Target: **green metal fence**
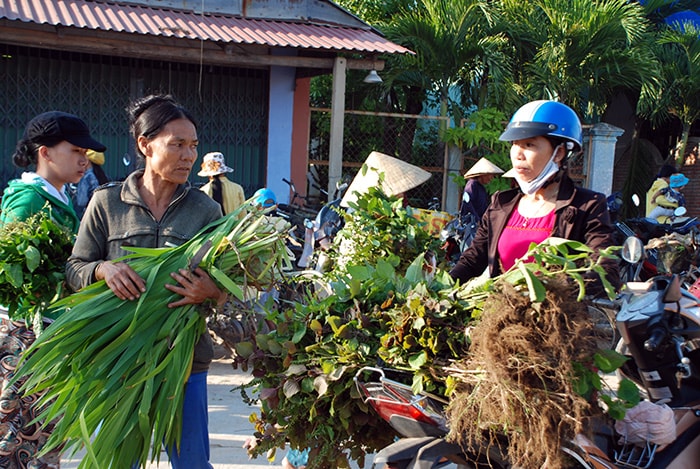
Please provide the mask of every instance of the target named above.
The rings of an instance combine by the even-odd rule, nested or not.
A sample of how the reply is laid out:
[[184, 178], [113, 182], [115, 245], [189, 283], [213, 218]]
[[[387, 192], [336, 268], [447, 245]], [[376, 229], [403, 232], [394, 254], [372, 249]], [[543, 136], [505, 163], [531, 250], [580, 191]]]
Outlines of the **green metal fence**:
[[[122, 179], [138, 165], [129, 135], [125, 109], [132, 98], [153, 93], [171, 93], [197, 118], [200, 156], [209, 151], [221, 151], [226, 156], [227, 164], [235, 169], [230, 178], [244, 186], [247, 196], [264, 184], [266, 171], [269, 73], [265, 70], [243, 69], [228, 67], [200, 67], [192, 64], [113, 57], [45, 50], [0, 44], [0, 154], [2, 158], [0, 181], [4, 189], [8, 180], [21, 174], [11, 161], [11, 156], [27, 121], [39, 113], [50, 110], [60, 110], [76, 114], [86, 121], [95, 137], [107, 146], [105, 172], [113, 179]], [[192, 183], [206, 182], [193, 171]]]

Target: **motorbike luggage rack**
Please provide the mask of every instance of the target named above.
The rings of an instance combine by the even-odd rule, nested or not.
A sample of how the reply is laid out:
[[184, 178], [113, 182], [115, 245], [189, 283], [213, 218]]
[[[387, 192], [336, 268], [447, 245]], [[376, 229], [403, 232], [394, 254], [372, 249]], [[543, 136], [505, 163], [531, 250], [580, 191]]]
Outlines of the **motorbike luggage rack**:
[[[401, 412], [419, 420], [430, 421], [446, 430], [446, 419], [442, 412], [448, 402], [444, 399], [429, 393], [414, 394], [410, 385], [386, 378], [385, 370], [373, 367], [362, 367], [355, 375], [354, 379], [357, 389], [365, 403], [369, 403], [373, 407], [382, 415], [387, 404], [396, 411], [403, 408]], [[360, 379], [362, 372], [371, 372], [379, 375], [378, 381], [365, 382]]]
[[648, 441], [642, 446], [629, 443], [624, 443], [620, 449], [614, 451], [615, 455], [615, 463], [621, 467], [639, 469], [648, 469], [654, 460], [655, 454], [659, 446]]

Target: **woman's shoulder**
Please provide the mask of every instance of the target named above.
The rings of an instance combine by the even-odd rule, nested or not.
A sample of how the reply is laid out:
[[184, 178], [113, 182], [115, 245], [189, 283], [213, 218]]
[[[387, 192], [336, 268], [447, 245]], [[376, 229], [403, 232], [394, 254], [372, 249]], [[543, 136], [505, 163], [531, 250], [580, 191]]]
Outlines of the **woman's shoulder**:
[[586, 188], [577, 186], [575, 190], [577, 197], [587, 200], [591, 201], [602, 202], [607, 204], [606, 197], [603, 193]]
[[19, 180], [13, 180], [8, 183], [8, 187], [4, 191], [2, 199], [2, 212], [25, 210], [24, 211], [35, 212], [43, 207], [48, 199], [48, 194], [42, 189], [42, 185], [38, 184], [29, 183]]
[[124, 181], [111, 181], [106, 183], [95, 188], [94, 192], [93, 197], [101, 197], [99, 198], [114, 196], [118, 196], [120, 193], [124, 185]]
[[192, 186], [185, 190], [187, 190], [186, 198], [190, 204], [194, 204], [198, 207], [202, 207], [206, 210], [221, 211], [219, 203], [215, 201], [208, 195], [203, 191]]
[[521, 193], [519, 189], [515, 188], [513, 189], [509, 189], [495, 192], [492, 197], [492, 203], [495, 204], [502, 205], [510, 203], [519, 197]]

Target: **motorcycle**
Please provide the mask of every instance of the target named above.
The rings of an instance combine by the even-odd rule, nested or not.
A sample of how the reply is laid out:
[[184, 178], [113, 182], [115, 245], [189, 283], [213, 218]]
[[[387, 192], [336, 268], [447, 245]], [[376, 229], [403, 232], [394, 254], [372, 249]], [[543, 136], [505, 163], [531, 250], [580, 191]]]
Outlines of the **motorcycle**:
[[276, 203], [275, 215], [286, 220], [292, 225], [287, 241], [287, 247], [293, 255], [295, 259], [299, 259], [303, 256], [305, 229], [305, 220], [317, 216], [318, 210], [314, 209], [312, 204], [316, 202], [316, 198], [308, 195], [301, 195], [292, 181], [282, 178], [282, 181], [289, 186], [292, 196], [289, 203]]
[[[674, 210], [674, 219], [683, 219], [682, 223], [675, 223], [661, 224], [650, 218], [637, 218], [614, 222], [617, 233], [622, 239], [632, 236], [640, 238], [646, 245], [645, 257], [642, 262], [638, 274], [642, 280], [647, 280], [661, 273], [669, 274], [673, 273], [680, 274], [687, 273], [692, 265], [697, 265], [697, 258], [700, 252], [697, 247], [699, 241], [698, 232], [699, 221], [696, 217], [690, 218], [684, 217], [686, 210], [683, 206]], [[629, 275], [628, 266], [623, 261], [621, 272], [623, 282], [634, 278]]]
[[[457, 261], [462, 253], [467, 249], [474, 239], [478, 226], [479, 221], [474, 214], [468, 213], [464, 215], [461, 214], [450, 220], [440, 232], [440, 239], [443, 243], [441, 248], [445, 253], [445, 259], [450, 265], [454, 265]], [[463, 202], [469, 202], [469, 194], [463, 193]]]
[[472, 214], [468, 214], [464, 217], [460, 216], [454, 218], [440, 231], [440, 239], [443, 243], [441, 248], [445, 253], [445, 258], [450, 265], [454, 265], [457, 261], [463, 251], [467, 249], [473, 240], [478, 226], [478, 222]]
[[312, 257], [316, 252], [315, 267], [316, 270], [323, 271], [324, 265], [326, 261], [324, 257], [323, 252], [327, 250], [338, 231], [343, 228], [345, 221], [342, 214], [342, 209], [340, 205], [343, 195], [348, 186], [348, 183], [339, 183], [333, 196], [333, 199], [322, 207], [314, 219], [305, 218], [304, 223], [305, 230], [303, 250], [296, 265], [302, 268], [311, 267]]
[[[649, 398], [627, 412], [638, 415], [626, 427], [601, 420], [591, 422], [587, 432], [578, 435], [560, 449], [569, 456], [570, 468], [601, 469], [634, 468], [638, 469], [697, 468], [700, 457], [700, 301], [682, 287], [677, 276], [657, 276], [645, 282], [628, 282], [616, 300], [589, 300], [597, 308], [616, 311], [616, 325], [621, 335], [619, 350], [630, 359], [619, 371], [621, 376], [633, 380]], [[511, 468], [506, 456], [499, 449], [508, 445], [488, 445], [488, 455], [467, 454], [457, 445], [446, 440], [447, 425], [443, 412], [445, 401], [429, 394], [413, 395], [409, 386], [394, 382], [375, 369], [368, 370], [380, 379], [368, 383], [361, 381], [368, 369], [358, 371], [355, 380], [360, 395], [403, 437], [376, 453], [374, 463], [390, 468], [432, 468], [453, 463], [469, 468]], [[630, 265], [637, 265], [643, 257], [643, 243], [638, 238], [629, 238], [623, 245], [622, 256]], [[632, 412], [640, 407], [667, 416], [661, 433], [657, 422], [652, 423], [639, 412]], [[639, 428], [647, 431], [641, 436], [632, 432]]]

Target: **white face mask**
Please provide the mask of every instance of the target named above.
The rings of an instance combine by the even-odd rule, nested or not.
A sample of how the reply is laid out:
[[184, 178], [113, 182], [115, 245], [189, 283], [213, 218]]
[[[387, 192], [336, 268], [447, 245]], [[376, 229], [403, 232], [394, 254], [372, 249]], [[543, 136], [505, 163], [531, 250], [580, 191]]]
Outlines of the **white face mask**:
[[523, 193], [527, 195], [532, 195], [539, 189], [554, 175], [559, 171], [559, 165], [554, 160], [554, 159], [561, 144], [555, 147], [552, 156], [547, 164], [536, 178], [528, 182], [523, 181], [516, 173], [515, 179]]

